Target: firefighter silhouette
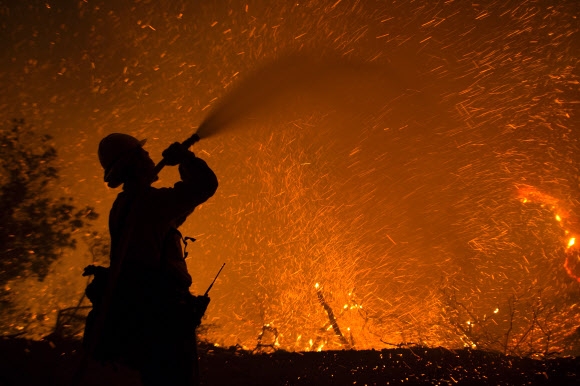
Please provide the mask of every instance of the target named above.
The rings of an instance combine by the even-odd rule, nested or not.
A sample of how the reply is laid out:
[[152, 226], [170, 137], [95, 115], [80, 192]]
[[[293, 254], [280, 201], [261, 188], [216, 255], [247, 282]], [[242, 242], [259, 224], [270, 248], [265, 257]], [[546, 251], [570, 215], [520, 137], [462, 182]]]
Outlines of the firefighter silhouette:
[[195, 330], [209, 303], [208, 296], [192, 296], [189, 291], [192, 280], [185, 263], [181, 235], [178, 228], [196, 207], [211, 198], [219, 185], [216, 176], [205, 162], [179, 143], [172, 144], [162, 153], [166, 166], [178, 166], [181, 179], [170, 188], [156, 188], [151, 185], [157, 179], [154, 162], [143, 147], [145, 143], [127, 134], [115, 133], [107, 136], [99, 143], [98, 156], [104, 171], [104, 179], [111, 188], [123, 187], [110, 210], [109, 225], [111, 240], [110, 266], [106, 268], [90, 266], [85, 269], [84, 275], [96, 275], [85, 293], [94, 304], [85, 329], [84, 343], [90, 355], [97, 360], [122, 362], [138, 370], [144, 386], [161, 385], [193, 385], [199, 382], [195, 336]]

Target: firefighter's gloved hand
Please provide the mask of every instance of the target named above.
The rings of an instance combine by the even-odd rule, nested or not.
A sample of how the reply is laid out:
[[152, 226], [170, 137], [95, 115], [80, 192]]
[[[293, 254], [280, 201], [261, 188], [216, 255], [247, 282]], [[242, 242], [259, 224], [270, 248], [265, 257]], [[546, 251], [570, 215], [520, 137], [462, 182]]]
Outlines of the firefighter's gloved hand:
[[178, 142], [174, 142], [176, 143], [171, 144], [167, 149], [162, 152], [162, 155], [165, 161], [168, 166], [174, 166], [180, 164], [184, 160], [188, 153], [188, 149], [183, 146]]

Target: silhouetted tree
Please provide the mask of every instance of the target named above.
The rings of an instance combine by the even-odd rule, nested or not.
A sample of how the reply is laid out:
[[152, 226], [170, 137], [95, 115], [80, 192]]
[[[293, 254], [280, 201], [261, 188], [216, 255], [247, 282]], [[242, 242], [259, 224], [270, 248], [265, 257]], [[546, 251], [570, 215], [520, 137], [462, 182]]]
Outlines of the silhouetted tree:
[[62, 248], [75, 248], [76, 242], [73, 233], [98, 217], [91, 207], [80, 209], [74, 206], [72, 197], [57, 197], [49, 190], [49, 185], [58, 179], [58, 170], [56, 166], [57, 151], [51, 144], [51, 136], [38, 134], [22, 120], [4, 121], [0, 129], [0, 283], [21, 276], [36, 275], [41, 281], [46, 277], [50, 264], [58, 258]]

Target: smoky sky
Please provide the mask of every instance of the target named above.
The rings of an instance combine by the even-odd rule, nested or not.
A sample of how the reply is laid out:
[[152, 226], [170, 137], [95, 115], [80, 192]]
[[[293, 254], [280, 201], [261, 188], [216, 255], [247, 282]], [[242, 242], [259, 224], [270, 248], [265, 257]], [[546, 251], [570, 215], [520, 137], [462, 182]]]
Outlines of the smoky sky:
[[[201, 141], [191, 149], [213, 167], [220, 180], [219, 193], [195, 212], [182, 229], [197, 238], [188, 264], [195, 281], [192, 291], [202, 293], [223, 261], [228, 263], [213, 290], [208, 316], [210, 340], [252, 346], [263, 324], [277, 326], [281, 346], [291, 349], [337, 347], [336, 339], [319, 331], [328, 322], [316, 296], [315, 283], [321, 285], [342, 329], [350, 327], [358, 348], [380, 347], [384, 341], [404, 341], [420, 335], [428, 344], [463, 345], [464, 339], [440, 326], [453, 318], [442, 312], [451, 292], [482, 321], [497, 308], [497, 332], [507, 324], [505, 303], [512, 294], [525, 298], [538, 293], [564, 311], [554, 324], [564, 337], [580, 317], [572, 306], [579, 284], [564, 268], [569, 237], [579, 232], [578, 116], [578, 26], [576, 2], [508, 1], [463, 2], [239, 1], [86, 1], [0, 2], [2, 59], [0, 110], [3, 119], [22, 118], [40, 130], [54, 134], [60, 156], [61, 179], [54, 192], [74, 195], [77, 202], [95, 206], [103, 216], [99, 229], [106, 233], [106, 216], [117, 191], [105, 188], [96, 156], [97, 141], [110, 132], [125, 132], [148, 140], [147, 148], [157, 161], [165, 145], [188, 138], [202, 122], [209, 122]], [[177, 178], [175, 171], [165, 169], [158, 186], [168, 186]], [[457, 313], [461, 324], [469, 316]]]

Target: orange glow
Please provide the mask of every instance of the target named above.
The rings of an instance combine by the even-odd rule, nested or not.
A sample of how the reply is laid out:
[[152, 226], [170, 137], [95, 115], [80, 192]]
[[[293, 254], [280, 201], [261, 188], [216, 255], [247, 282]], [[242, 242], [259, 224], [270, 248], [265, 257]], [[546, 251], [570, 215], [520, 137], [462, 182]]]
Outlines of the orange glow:
[[[562, 208], [563, 204], [556, 198], [541, 192], [535, 188], [530, 186], [526, 186], [518, 189], [518, 197], [522, 203], [540, 203], [542, 207], [547, 206], [555, 213], [555, 218], [559, 223], [566, 235], [574, 233], [570, 228], [578, 227], [578, 221], [572, 216], [568, 210]], [[572, 236], [565, 243], [566, 257], [563, 266], [568, 275], [573, 279], [580, 282], [580, 274], [577, 273], [580, 260], [578, 254], [578, 248], [574, 247], [575, 243], [576, 237]]]
[[[17, 317], [5, 317], [9, 335], [25, 328], [27, 337], [41, 338], [52, 331], [59, 310], [77, 305], [87, 283], [80, 274], [84, 265], [109, 261], [94, 245], [108, 244], [107, 215], [118, 191], [104, 185], [95, 147], [104, 135], [118, 131], [149, 139], [146, 148], [156, 162], [167, 145], [187, 137], [208, 117], [217, 131], [191, 148], [215, 170], [221, 183], [217, 193], [181, 226], [182, 234], [197, 237], [186, 262], [193, 277], [192, 294], [204, 293], [222, 262], [228, 265], [213, 289], [201, 339], [226, 347], [279, 347], [289, 351], [385, 348], [411, 342], [426, 346], [456, 348], [464, 345], [503, 351], [502, 345], [538, 347], [536, 351], [564, 352], [563, 338], [580, 326], [580, 312], [573, 294], [580, 281], [580, 193], [578, 162], [580, 135], [573, 118], [577, 109], [577, 10], [571, 0], [544, 7], [541, 2], [437, 2], [426, 8], [422, 2], [353, 2], [260, 2], [259, 8], [242, 2], [177, 2], [131, 2], [131, 8], [116, 2], [50, 2], [52, 10], [15, 1], [7, 8], [11, 15], [4, 21], [6, 60], [0, 78], [5, 89], [0, 98], [4, 119], [23, 118], [56, 139], [61, 180], [52, 187], [56, 195], [72, 196], [78, 205], [92, 205], [101, 216], [93, 229], [78, 231], [79, 247], [65, 253], [42, 283], [33, 278], [3, 284], [17, 307]], [[307, 56], [306, 62], [291, 61], [254, 79], [253, 71], [284, 57], [286, 53]], [[168, 187], [178, 180], [178, 167], [165, 169], [155, 187]], [[511, 294], [518, 298], [513, 327], [508, 325]], [[550, 335], [549, 350], [537, 332], [540, 324]], [[554, 303], [560, 308], [555, 313], [544, 306]], [[546, 304], [536, 304], [539, 290]], [[10, 238], [21, 236], [10, 228]]]

